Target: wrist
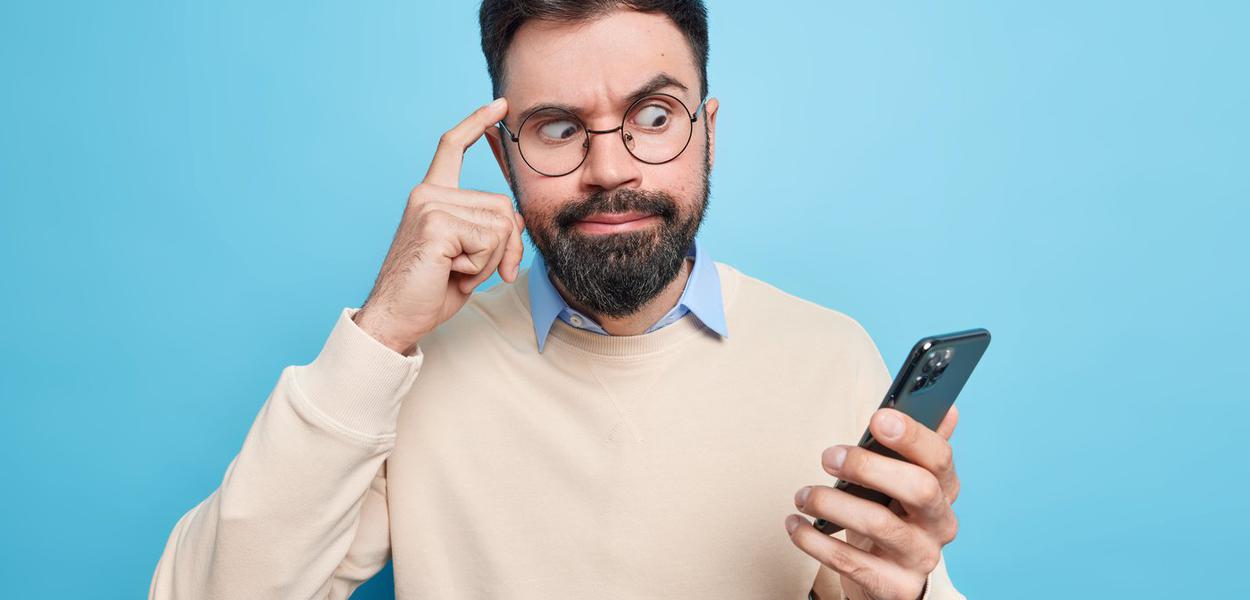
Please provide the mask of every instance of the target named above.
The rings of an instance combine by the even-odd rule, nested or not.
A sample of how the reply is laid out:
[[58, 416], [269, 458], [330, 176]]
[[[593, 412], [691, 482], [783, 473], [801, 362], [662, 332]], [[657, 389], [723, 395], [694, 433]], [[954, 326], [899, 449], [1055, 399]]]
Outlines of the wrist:
[[353, 314], [351, 319], [359, 328], [379, 342], [394, 351], [402, 355], [407, 356], [413, 352], [419, 341], [418, 339], [409, 339], [397, 336], [392, 333], [393, 329], [386, 326], [385, 322], [381, 320], [376, 312], [365, 307]]

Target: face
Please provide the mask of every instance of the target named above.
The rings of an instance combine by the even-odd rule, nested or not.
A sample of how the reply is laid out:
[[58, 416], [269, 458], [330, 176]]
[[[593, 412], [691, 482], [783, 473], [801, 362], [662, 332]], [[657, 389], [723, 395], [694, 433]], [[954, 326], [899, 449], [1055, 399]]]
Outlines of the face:
[[[539, 174], [524, 161], [515, 143], [496, 128], [486, 133], [517, 201], [531, 239], [554, 275], [574, 299], [595, 312], [616, 318], [632, 314], [667, 286], [679, 272], [685, 254], [700, 226], [708, 199], [708, 177], [714, 156], [715, 99], [709, 99], [694, 125], [687, 148], [673, 160], [653, 165], [636, 159], [624, 145], [620, 132], [590, 135], [589, 151], [581, 165], [566, 175], [555, 177]], [[518, 31], [507, 54], [504, 93], [510, 107], [505, 122], [513, 133], [519, 133], [522, 120], [531, 109], [540, 108], [532, 123], [547, 113], [539, 107], [562, 106], [578, 117], [589, 131], [617, 129], [631, 103], [643, 92], [661, 92], [678, 98], [689, 112], [697, 109], [700, 98], [698, 68], [684, 35], [668, 17], [623, 10], [586, 23], [575, 24], [528, 21]], [[629, 117], [653, 122], [667, 118], [658, 107], [641, 107]], [[568, 124], [552, 121], [544, 131], [558, 135]], [[690, 120], [679, 105], [674, 124]]]

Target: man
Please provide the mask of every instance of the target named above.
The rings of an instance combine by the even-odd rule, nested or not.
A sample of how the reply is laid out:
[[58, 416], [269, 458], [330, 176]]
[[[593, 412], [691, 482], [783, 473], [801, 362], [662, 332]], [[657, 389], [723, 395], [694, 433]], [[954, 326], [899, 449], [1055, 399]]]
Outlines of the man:
[[[946, 575], [940, 552], [958, 528], [950, 505], [959, 491], [948, 442], [955, 414], [935, 433], [892, 410], [874, 411], [891, 378], [873, 342], [856, 320], [796, 298], [711, 258], [694, 240], [707, 204], [718, 101], [706, 95], [706, 11], [699, 0], [636, 2], [557, 0], [486, 0], [481, 7], [482, 44], [497, 97], [443, 135], [424, 180], [414, 188], [374, 287], [361, 309], [345, 308], [313, 363], [285, 368], [217, 491], [178, 520], [153, 576], [151, 598], [344, 598], [392, 559], [398, 598], [617, 598], [622, 599], [961, 598]], [[463, 152], [485, 133], [515, 198], [457, 188]], [[831, 488], [835, 476], [884, 491], [897, 500], [892, 510]], [[876, 437], [912, 461], [896, 461], [853, 447], [869, 422]], [[850, 533], [827, 537], [793, 511], [844, 525]], [[528, 270], [520, 272], [525, 229], [539, 253]], [[505, 283], [473, 293], [495, 271]]]

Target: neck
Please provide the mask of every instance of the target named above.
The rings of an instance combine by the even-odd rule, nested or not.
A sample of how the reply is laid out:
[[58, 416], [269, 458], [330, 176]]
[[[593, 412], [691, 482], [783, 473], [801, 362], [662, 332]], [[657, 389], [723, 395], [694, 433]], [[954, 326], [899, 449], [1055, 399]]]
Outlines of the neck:
[[559, 293], [572, 308], [591, 317], [606, 331], [612, 335], [638, 335], [643, 333], [676, 305], [681, 296], [693, 266], [693, 260], [688, 256], [682, 263], [682, 267], [672, 281], [658, 294], [642, 306], [639, 311], [625, 317], [613, 318], [588, 309], [580, 303], [574, 300], [557, 277], [552, 276], [551, 279]]

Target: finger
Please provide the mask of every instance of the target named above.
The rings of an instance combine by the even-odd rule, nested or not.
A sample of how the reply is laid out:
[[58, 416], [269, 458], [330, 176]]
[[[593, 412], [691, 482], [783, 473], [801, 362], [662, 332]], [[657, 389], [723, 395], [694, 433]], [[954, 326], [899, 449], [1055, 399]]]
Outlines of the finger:
[[909, 517], [915, 517], [928, 530], [934, 532], [936, 537], [944, 537], [953, 527], [953, 511], [941, 487], [933, 474], [916, 465], [882, 455], [860, 447], [835, 446], [826, 450], [821, 459], [825, 470], [843, 480], [885, 493], [899, 503]]
[[[509, 282], [515, 282], [519, 272], [519, 267], [523, 257], [524, 247], [522, 240], [522, 227], [519, 217], [519, 213], [514, 213], [512, 234], [507, 241], [507, 250], [503, 259], [500, 276]], [[507, 272], [505, 276], [505, 268]]]
[[942, 437], [948, 440], [952, 437], [953, 433], [958, 421], [958, 408], [953, 404], [940, 424], [937, 431]]
[[921, 588], [909, 580], [903, 568], [883, 558], [875, 556], [839, 539], [822, 533], [813, 527], [807, 519], [797, 515], [789, 515], [786, 520], [787, 530], [793, 543], [801, 550], [860, 586], [873, 598], [917, 597]]
[[[511, 200], [507, 196], [473, 190], [456, 190], [456, 201], [464, 200], [469, 203], [489, 208], [497, 212], [502, 220], [506, 222], [510, 231], [505, 240], [506, 247], [502, 258], [498, 265], [498, 269], [501, 279], [508, 282], [514, 282], [519, 272], [519, 266], [523, 259], [524, 249], [522, 234], [524, 230], [524, 220], [519, 212], [515, 211]], [[463, 191], [472, 195], [462, 198], [458, 195]]]
[[475, 275], [476, 280], [461, 282], [473, 287], [461, 287], [461, 290], [471, 289], [492, 275], [497, 269], [501, 278], [510, 282], [515, 280], [516, 272], [515, 265], [520, 263], [520, 255], [523, 250], [517, 225], [510, 206], [501, 211], [497, 205], [487, 203], [467, 205], [441, 202], [429, 202], [430, 206], [450, 213], [462, 219], [491, 229], [505, 241], [501, 247], [499, 256], [493, 254], [487, 268]]
[[494, 250], [499, 244], [498, 235], [488, 228], [460, 218], [442, 209], [430, 209], [424, 220], [425, 234], [426, 239], [441, 241], [441, 253], [450, 262], [450, 271], [469, 275], [475, 275], [485, 268]]
[[508, 110], [505, 98], [501, 97], [479, 108], [454, 127], [441, 136], [431, 164], [423, 182], [449, 187], [458, 187], [461, 168], [465, 151], [479, 139], [487, 129], [503, 118]]
[[953, 460], [953, 450], [949, 442], [937, 432], [916, 421], [901, 411], [889, 408], [877, 410], [870, 422], [869, 428], [874, 438], [906, 459], [930, 472], [936, 477], [952, 503], [960, 490]]
[[[931, 556], [926, 552], [933, 544], [932, 540], [881, 504], [860, 498], [832, 487], [816, 485], [800, 489], [795, 497], [796, 508], [808, 515], [837, 523], [849, 531], [858, 533], [872, 540], [874, 547], [879, 547], [886, 554], [907, 562], [910, 567], [936, 567], [936, 552]], [[932, 566], [926, 564], [930, 558], [934, 562]]]
[[495, 247], [485, 265], [480, 271], [472, 276], [467, 278], [460, 282], [460, 287], [462, 292], [467, 294], [472, 292], [475, 288], [489, 278], [500, 266], [506, 247], [503, 237], [509, 234], [496, 234], [499, 242]]

